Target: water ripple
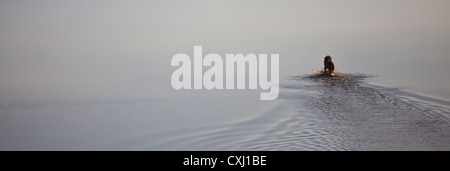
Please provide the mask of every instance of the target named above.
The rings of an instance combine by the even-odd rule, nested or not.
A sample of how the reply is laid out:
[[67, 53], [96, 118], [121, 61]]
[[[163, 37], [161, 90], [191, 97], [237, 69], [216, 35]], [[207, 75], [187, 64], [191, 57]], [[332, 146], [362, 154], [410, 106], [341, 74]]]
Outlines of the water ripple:
[[[280, 96], [280, 103], [252, 119], [235, 123], [167, 132], [147, 137], [135, 141], [140, 143], [148, 142], [140, 145], [150, 150], [276, 150], [379, 150], [450, 150], [450, 126], [449, 122], [450, 108], [446, 101], [430, 100], [417, 95], [405, 93], [398, 89], [368, 85], [364, 80], [373, 76], [362, 74], [351, 74], [337, 73], [335, 77], [324, 76], [320, 74], [294, 76], [283, 82], [282, 90]], [[151, 141], [158, 138], [159, 142]]]

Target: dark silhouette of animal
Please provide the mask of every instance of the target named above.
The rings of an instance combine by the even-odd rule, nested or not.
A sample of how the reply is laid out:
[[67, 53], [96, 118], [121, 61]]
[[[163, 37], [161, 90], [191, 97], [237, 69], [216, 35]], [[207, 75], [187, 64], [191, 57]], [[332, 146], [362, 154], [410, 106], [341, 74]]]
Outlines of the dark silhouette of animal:
[[333, 75], [335, 69], [334, 64], [332, 61], [332, 58], [330, 56], [326, 56], [324, 59], [324, 73], [327, 74], [327, 70], [328, 70], [328, 74], [331, 75]]

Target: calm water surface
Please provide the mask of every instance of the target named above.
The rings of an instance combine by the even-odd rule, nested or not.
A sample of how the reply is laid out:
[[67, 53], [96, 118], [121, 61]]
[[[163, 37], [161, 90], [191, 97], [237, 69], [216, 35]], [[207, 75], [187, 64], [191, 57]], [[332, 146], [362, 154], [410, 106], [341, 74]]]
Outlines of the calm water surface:
[[[317, 1], [191, 1], [187, 2], [165, 1], [47, 1], [0, 1], [0, 102], [0, 150], [412, 150], [449, 150], [450, 72], [450, 22], [450, 1], [432, 0], [428, 1], [412, 0], [367, 1], [345, 0], [337, 2], [333, 0]], [[170, 78], [176, 68], [170, 66], [171, 57], [178, 53], [185, 53], [192, 57], [194, 45], [203, 45], [203, 54], [216, 53], [223, 57], [228, 53], [280, 54], [280, 95], [277, 101], [259, 101], [260, 90], [225, 90], [221, 91], [191, 90], [176, 91], [171, 87]], [[313, 73], [323, 68], [323, 59], [327, 54], [333, 57], [339, 77], [322, 77]]]

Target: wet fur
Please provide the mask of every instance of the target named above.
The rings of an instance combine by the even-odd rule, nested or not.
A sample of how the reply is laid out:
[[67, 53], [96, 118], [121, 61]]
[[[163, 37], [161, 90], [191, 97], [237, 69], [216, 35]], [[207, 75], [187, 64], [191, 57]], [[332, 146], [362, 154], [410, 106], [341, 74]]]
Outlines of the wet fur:
[[[324, 73], [328, 73], [330, 75], [332, 75], [333, 74], [335, 69], [334, 64], [332, 61], [332, 58], [330, 56], [326, 56], [324, 59]], [[328, 72], [327, 71], [328, 69]]]

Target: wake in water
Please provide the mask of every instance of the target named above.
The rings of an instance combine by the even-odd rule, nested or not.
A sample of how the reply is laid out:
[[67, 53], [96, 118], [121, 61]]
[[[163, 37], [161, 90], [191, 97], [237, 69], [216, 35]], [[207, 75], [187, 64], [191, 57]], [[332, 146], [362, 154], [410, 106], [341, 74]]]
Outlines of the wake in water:
[[333, 75], [330, 75], [322, 70], [313, 70], [313, 74], [308, 74], [300, 76], [292, 76], [291, 80], [292, 79], [315, 79], [329, 79], [331, 78], [335, 80], [338, 79], [342, 80], [347, 79], [364, 79], [373, 77], [375, 76], [361, 73], [356, 73], [352, 74], [350, 73], [334, 72]]
[[[373, 76], [359, 73], [355, 74], [337, 73], [335, 77], [324, 76], [321, 72], [317, 72], [311, 75], [301, 76], [293, 76], [292, 79], [297, 81], [296, 86], [289, 85], [284, 88], [298, 91], [311, 93], [304, 93], [292, 98], [293, 93], [286, 94], [286, 98], [297, 102], [297, 105], [307, 111], [321, 116], [328, 124], [330, 130], [343, 149], [361, 150], [450, 150], [450, 127], [448, 119], [449, 113], [448, 106], [427, 105], [401, 96], [406, 94], [400, 90], [391, 88], [377, 87], [372, 86], [364, 82], [364, 80]], [[301, 112], [297, 115], [303, 115]]]
[[[370, 85], [364, 81], [374, 76], [360, 73], [351, 74], [347, 73], [337, 73], [333, 77], [318, 71], [310, 75], [292, 76], [282, 82], [279, 104], [256, 117], [245, 121], [202, 128], [195, 128], [169, 132], [163, 132], [157, 136], [151, 136], [135, 141], [134, 146], [146, 146], [151, 150], [294, 150], [450, 150], [450, 141], [449, 106], [432, 103], [428, 103], [418, 100], [416, 96], [407, 96], [398, 89]], [[156, 138], [160, 143], [154, 143]]]

